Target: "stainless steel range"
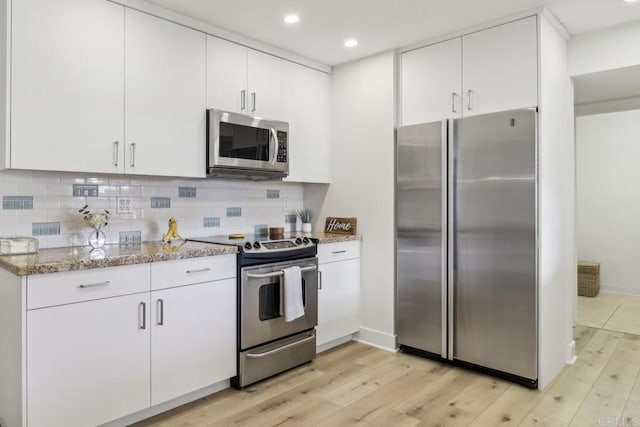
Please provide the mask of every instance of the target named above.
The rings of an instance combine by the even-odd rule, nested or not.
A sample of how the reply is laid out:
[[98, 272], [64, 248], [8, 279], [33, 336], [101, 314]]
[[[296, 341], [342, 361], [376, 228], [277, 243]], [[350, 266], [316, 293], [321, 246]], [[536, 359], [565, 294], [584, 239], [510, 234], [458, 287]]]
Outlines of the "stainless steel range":
[[[189, 239], [194, 241], [232, 245], [239, 247], [238, 260], [238, 352], [237, 376], [231, 380], [233, 386], [240, 388], [312, 360], [316, 354], [315, 326], [317, 322], [318, 277], [317, 242], [307, 237], [294, 237], [285, 239], [271, 240], [264, 236], [248, 236], [244, 239], [229, 239], [226, 235]], [[298, 265], [301, 273], [302, 299], [305, 313], [294, 320], [285, 321], [284, 310], [284, 269]]]

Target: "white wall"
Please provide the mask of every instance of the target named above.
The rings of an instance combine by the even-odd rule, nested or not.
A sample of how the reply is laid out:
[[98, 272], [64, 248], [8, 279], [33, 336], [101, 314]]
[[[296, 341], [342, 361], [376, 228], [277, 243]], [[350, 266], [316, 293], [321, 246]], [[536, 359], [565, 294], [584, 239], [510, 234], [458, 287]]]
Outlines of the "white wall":
[[539, 386], [544, 389], [568, 362], [572, 361], [574, 353], [572, 331], [576, 286], [575, 261], [575, 205], [573, 110], [573, 93], [567, 67], [567, 44], [546, 19], [540, 19], [540, 49], [539, 152], [539, 314]]
[[329, 187], [322, 185], [306, 185], [304, 190], [305, 206], [313, 206], [318, 213], [314, 229], [323, 229], [325, 216], [357, 217], [358, 233], [363, 234], [361, 280], [361, 340], [388, 349], [395, 349], [394, 222], [394, 136], [395, 115], [394, 80], [395, 56], [392, 51], [333, 68], [332, 78], [332, 182]]
[[606, 291], [640, 295], [640, 285], [638, 263], [640, 256], [640, 168], [637, 163], [640, 158], [640, 110], [627, 111], [577, 117], [576, 123], [577, 167], [577, 230], [578, 256], [580, 260], [595, 261], [601, 263], [601, 290]]
[[640, 64], [640, 21], [630, 23], [576, 35], [569, 42], [569, 75], [573, 76], [632, 66]]

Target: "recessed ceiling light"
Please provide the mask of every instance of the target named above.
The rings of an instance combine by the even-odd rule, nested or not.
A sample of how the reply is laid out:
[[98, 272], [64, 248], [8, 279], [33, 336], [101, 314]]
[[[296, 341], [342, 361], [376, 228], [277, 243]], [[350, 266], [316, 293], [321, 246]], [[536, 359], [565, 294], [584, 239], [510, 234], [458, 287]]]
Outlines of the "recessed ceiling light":
[[635, 0], [623, 0], [626, 2], [631, 3], [637, 1]]
[[298, 15], [294, 14], [291, 14], [284, 17], [284, 22], [288, 24], [294, 24], [298, 22], [299, 22], [300, 18]]
[[349, 39], [344, 42], [344, 46], [350, 48], [355, 47], [358, 45], [358, 41], [355, 39]]

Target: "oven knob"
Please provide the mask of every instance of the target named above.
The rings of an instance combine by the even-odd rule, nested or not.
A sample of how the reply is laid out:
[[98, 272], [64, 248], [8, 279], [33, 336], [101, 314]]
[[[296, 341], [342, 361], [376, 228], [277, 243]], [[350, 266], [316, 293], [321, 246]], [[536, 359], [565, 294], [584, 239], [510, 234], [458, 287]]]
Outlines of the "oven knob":
[[261, 247], [259, 242], [257, 241], [255, 241], [253, 245], [254, 248], [256, 249], [260, 249], [260, 247]]
[[302, 239], [298, 237], [299, 238], [296, 238], [295, 242], [298, 246], [299, 245], [302, 243]]
[[308, 245], [310, 241], [309, 238], [305, 237], [303, 238], [303, 242], [306, 246], [307, 243]]
[[252, 246], [250, 242], [246, 242], [244, 245], [245, 249], [249, 250], [252, 249]]

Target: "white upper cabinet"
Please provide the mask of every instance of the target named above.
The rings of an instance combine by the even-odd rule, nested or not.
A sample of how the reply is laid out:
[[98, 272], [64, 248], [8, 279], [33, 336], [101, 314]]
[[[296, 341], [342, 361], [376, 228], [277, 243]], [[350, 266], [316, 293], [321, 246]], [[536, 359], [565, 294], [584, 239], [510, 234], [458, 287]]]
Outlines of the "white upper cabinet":
[[461, 117], [462, 98], [461, 93], [461, 65], [461, 53], [462, 45], [460, 37], [408, 52], [402, 54], [401, 89], [400, 97], [401, 107], [401, 120], [403, 125], [407, 125], [441, 120], [445, 118], [454, 118]]
[[537, 30], [536, 17], [534, 16], [466, 35], [462, 39], [462, 58], [464, 105], [464, 116], [468, 116], [525, 107], [537, 107]]
[[288, 150], [290, 165], [289, 175], [286, 181], [322, 183], [330, 183], [330, 133], [331, 83], [329, 74], [311, 69], [288, 61], [284, 61], [283, 96], [283, 119], [289, 122]]
[[270, 120], [283, 120], [283, 95], [282, 91], [283, 87], [283, 60], [274, 56], [270, 55], [252, 49], [248, 49], [248, 114]]
[[206, 34], [130, 9], [125, 10], [125, 106], [126, 168], [131, 173], [139, 174], [196, 177], [205, 177], [206, 83]]
[[104, 0], [19, 0], [11, 3], [11, 147], [10, 168], [111, 173], [123, 171], [122, 147], [124, 140], [123, 106], [124, 102], [124, 7]]
[[247, 61], [248, 49], [244, 46], [215, 37], [207, 35], [207, 108], [211, 108], [240, 113], [247, 114]]
[[526, 107], [536, 107], [538, 82], [537, 75], [537, 18], [533, 16], [403, 53], [401, 57], [401, 67], [400, 112], [402, 125], [430, 122], [450, 118], [456, 118]]

